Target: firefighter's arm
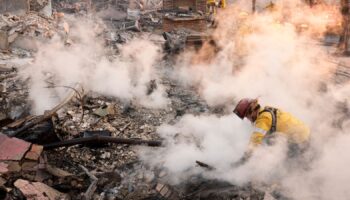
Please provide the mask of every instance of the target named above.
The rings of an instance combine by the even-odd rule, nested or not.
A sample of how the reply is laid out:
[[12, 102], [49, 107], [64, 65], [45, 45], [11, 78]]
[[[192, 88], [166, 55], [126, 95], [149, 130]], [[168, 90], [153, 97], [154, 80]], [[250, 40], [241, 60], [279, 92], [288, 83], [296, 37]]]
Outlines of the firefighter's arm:
[[[257, 125], [256, 126], [254, 131], [251, 136], [247, 151], [244, 154], [240, 160], [232, 165], [236, 167], [237, 167], [243, 164], [248, 161], [248, 160], [251, 156], [253, 152], [256, 147], [262, 144], [265, 134], [267, 133], [266, 128], [267, 127], [264, 123], [260, 122], [255, 124]], [[266, 129], [263, 129], [264, 128]]]
[[249, 144], [249, 149], [252, 149], [262, 144], [264, 136], [266, 135], [264, 134], [259, 131], [260, 132], [253, 132], [253, 134], [251, 136]]
[[264, 132], [267, 132], [262, 130], [257, 131], [257, 127], [256, 129], [253, 133], [250, 139], [250, 140], [247, 151], [245, 152], [243, 156], [239, 162], [242, 164], [246, 162], [251, 156], [256, 147], [262, 144], [264, 137], [266, 133], [264, 135]]
[[268, 116], [263, 115], [258, 118], [255, 124], [255, 128], [251, 136], [248, 148], [241, 159], [237, 162], [233, 164], [233, 166], [237, 167], [245, 163], [251, 156], [253, 152], [256, 147], [262, 144], [264, 138], [271, 126], [272, 122], [272, 118], [271, 118]]

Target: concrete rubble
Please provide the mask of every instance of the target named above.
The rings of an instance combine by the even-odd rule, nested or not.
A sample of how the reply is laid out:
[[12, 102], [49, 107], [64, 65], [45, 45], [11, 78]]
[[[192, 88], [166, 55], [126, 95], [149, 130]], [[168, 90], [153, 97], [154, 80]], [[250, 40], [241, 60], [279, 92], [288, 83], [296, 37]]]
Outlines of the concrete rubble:
[[26, 198], [28, 200], [43, 199], [41, 200], [61, 199], [68, 199], [68, 197], [65, 197], [65, 195], [50, 187], [45, 184], [38, 182], [30, 182], [26, 180], [20, 179], [19, 179], [15, 181], [14, 185], [18, 190], [22, 192], [22, 193]]
[[[40, 121], [35, 121], [46, 114], [35, 116], [30, 114], [30, 102], [28, 102], [28, 80], [24, 80], [19, 77], [18, 69], [34, 61], [34, 54], [42, 43], [54, 39], [68, 46], [74, 44], [74, 40], [70, 39], [69, 15], [88, 17], [92, 13], [100, 15], [104, 25], [98, 36], [104, 39], [106, 46], [112, 56], [118, 56], [119, 45], [127, 42], [135, 37], [156, 35], [154, 41], [163, 45], [170, 54], [183, 51], [190, 42], [188, 38], [192, 38], [192, 42], [202, 41], [207, 35], [196, 35], [198, 31], [177, 29], [163, 34], [162, 18], [184, 18], [189, 17], [202, 20], [204, 13], [199, 9], [195, 12], [177, 12], [171, 9], [162, 14], [162, 1], [137, 1], [130, 5], [128, 1], [66, 0], [30, 0], [29, 3], [14, 9], [10, 6], [0, 9], [0, 154], [0, 199], [65, 199], [128, 200], [137, 199], [152, 200], [229, 199], [274, 200], [273, 195], [251, 185], [238, 186], [217, 180], [207, 180], [202, 177], [189, 177], [188, 183], [181, 185], [170, 185], [167, 181], [167, 172], [162, 169], [152, 169], [139, 160], [133, 145], [116, 143], [84, 144], [48, 149], [44, 145], [85, 137], [89, 132], [107, 133], [109, 137], [141, 140], [146, 141], [160, 141], [159, 136], [156, 132], [157, 127], [164, 123], [172, 123], [185, 114], [222, 113], [220, 109], [210, 108], [196, 92], [174, 81], [165, 72], [160, 79], [166, 88], [166, 92], [171, 101], [169, 109], [151, 109], [115, 98], [90, 92], [85, 95], [82, 106], [78, 98], [71, 98], [56, 112]], [[339, 83], [350, 79], [350, 68], [340, 64], [337, 73]], [[121, 15], [110, 15], [101, 12], [113, 8]], [[170, 68], [173, 63], [172, 58], [165, 58], [163, 65]], [[20, 135], [11, 134], [31, 123], [35, 124], [21, 131]], [[149, 94], [156, 87], [155, 82], [149, 84]], [[343, 105], [344, 116], [348, 116], [347, 105]], [[0, 5], [8, 5], [10, 1], [0, 0]]]
[[0, 48], [3, 50], [8, 50], [12, 46], [30, 50], [36, 50], [38, 42], [42, 42], [53, 37], [55, 34], [60, 35], [64, 34], [64, 27], [56, 28], [60, 22], [51, 19], [49, 20], [41, 16], [36, 13], [31, 13], [26, 15], [20, 16], [10, 14], [6, 14], [0, 15], [0, 28], [1, 32], [0, 41]]

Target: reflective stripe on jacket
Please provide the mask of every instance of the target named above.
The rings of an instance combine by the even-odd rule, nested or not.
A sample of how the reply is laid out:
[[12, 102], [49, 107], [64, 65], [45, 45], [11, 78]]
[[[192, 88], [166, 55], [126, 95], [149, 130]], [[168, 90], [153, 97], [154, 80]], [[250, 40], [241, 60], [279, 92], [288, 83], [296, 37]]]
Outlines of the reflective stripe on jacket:
[[[301, 121], [289, 113], [281, 111], [280, 109], [277, 109], [276, 124], [276, 133], [271, 133], [286, 136], [289, 142], [294, 143], [300, 144], [308, 141], [310, 136], [310, 131], [308, 127]], [[260, 111], [255, 122], [255, 129], [251, 137], [249, 146], [252, 148], [257, 146], [263, 143], [264, 139], [269, 135], [269, 131], [272, 125], [272, 116], [270, 112], [262, 112], [265, 108], [260, 110]]]

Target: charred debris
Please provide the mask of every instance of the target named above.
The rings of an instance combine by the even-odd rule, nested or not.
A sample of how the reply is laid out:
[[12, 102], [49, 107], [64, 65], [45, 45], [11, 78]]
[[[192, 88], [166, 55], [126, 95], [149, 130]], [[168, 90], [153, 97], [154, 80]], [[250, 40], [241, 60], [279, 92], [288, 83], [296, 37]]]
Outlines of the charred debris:
[[[170, 122], [187, 113], [221, 112], [221, 109], [212, 109], [193, 91], [186, 89], [164, 76], [163, 84], [167, 86], [167, 93], [171, 101], [171, 109], [147, 109], [133, 103], [93, 93], [88, 93], [78, 84], [66, 88], [66, 96], [59, 104], [39, 115], [30, 115], [30, 104], [27, 100], [28, 96], [28, 80], [19, 79], [18, 69], [33, 61], [35, 51], [39, 48], [33, 40], [44, 42], [58, 36], [66, 46], [74, 43], [70, 37], [69, 21], [71, 16], [87, 17], [96, 16], [106, 25], [100, 33], [111, 55], [118, 54], [118, 44], [122, 44], [142, 34], [150, 37], [156, 35], [154, 42], [161, 43], [168, 55], [163, 61], [171, 65], [173, 55], [187, 48], [198, 47], [211, 40], [207, 32], [208, 27], [216, 25], [206, 14], [206, 1], [198, 0], [180, 8], [170, 0], [158, 1], [98, 0], [0, 0], [0, 129], [0, 199], [87, 199], [110, 200], [125, 199], [162, 200], [199, 199], [203, 200], [218, 199], [243, 199], [260, 200], [275, 199], [279, 196], [252, 185], [238, 186], [218, 180], [207, 180], [200, 176], [189, 177], [186, 184], [171, 185], [166, 182], [167, 172], [162, 169], [153, 169], [139, 161], [133, 147], [137, 145], [149, 146], [149, 148], [162, 148], [162, 142], [155, 130], [161, 123]], [[335, 80], [346, 81], [350, 76], [349, 66], [340, 62]], [[149, 82], [147, 94], [151, 94], [157, 86], [155, 82]], [[198, 160], [197, 166], [209, 170], [214, 168]], [[344, 104], [340, 109], [345, 109], [344, 116], [349, 116]], [[341, 119], [337, 125], [341, 126]]]

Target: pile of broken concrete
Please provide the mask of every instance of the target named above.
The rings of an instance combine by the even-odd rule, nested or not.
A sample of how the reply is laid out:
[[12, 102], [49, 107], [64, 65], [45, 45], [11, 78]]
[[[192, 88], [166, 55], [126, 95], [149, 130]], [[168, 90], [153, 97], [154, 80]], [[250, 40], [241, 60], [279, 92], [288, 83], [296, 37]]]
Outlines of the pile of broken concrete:
[[0, 192], [0, 198], [5, 199], [25, 199], [23, 198], [32, 199], [67, 199], [68, 197], [62, 193], [41, 182], [44, 178], [44, 174], [47, 173], [55, 174], [58, 176], [68, 176], [69, 173], [50, 167], [42, 154], [43, 146], [34, 144], [15, 138], [11, 138], [3, 134], [0, 134], [0, 187], [2, 192]]

